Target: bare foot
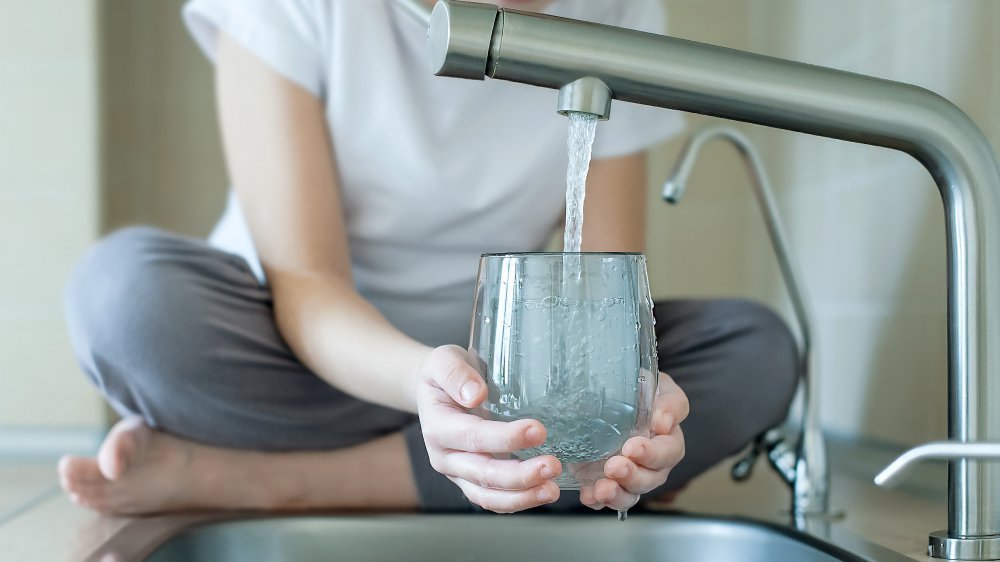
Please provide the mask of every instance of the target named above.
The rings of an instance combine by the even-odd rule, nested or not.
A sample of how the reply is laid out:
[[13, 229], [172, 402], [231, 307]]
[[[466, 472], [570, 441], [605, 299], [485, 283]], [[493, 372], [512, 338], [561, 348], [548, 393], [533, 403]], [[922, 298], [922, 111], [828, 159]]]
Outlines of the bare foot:
[[105, 514], [132, 515], [195, 509], [264, 509], [268, 510], [330, 508], [410, 508], [416, 505], [416, 493], [410, 473], [405, 443], [401, 434], [394, 434], [350, 448], [333, 451], [269, 453], [218, 448], [187, 441], [151, 429], [137, 416], [122, 420], [110, 431], [95, 458], [64, 456], [59, 463], [60, 484], [74, 503]]
[[75, 503], [103, 513], [124, 514], [146, 513], [195, 507], [202, 503], [196, 493], [204, 488], [211, 474], [198, 474], [193, 471], [192, 454], [195, 445], [150, 429], [139, 417], [129, 417], [118, 422], [105, 438], [96, 459], [71, 456], [64, 456], [59, 463], [60, 484]]

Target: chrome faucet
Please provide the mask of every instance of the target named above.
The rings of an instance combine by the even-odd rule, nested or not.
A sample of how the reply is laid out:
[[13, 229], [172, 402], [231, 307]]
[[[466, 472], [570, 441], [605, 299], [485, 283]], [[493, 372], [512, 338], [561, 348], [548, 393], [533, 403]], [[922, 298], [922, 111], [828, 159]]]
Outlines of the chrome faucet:
[[731, 127], [707, 126], [691, 135], [664, 186], [662, 196], [667, 203], [676, 204], [684, 194], [690, 174], [704, 146], [714, 139], [726, 140], [738, 150], [752, 179], [752, 187], [795, 315], [799, 333], [798, 365], [799, 383], [802, 393], [802, 408], [797, 439], [790, 441], [783, 430], [777, 428], [766, 431], [755, 440], [748, 453], [733, 466], [732, 477], [739, 481], [747, 479], [758, 456], [764, 454], [770, 465], [791, 489], [791, 513], [796, 526], [801, 529], [807, 528], [806, 520], [811, 517], [832, 517], [829, 508], [829, 472], [824, 438], [819, 421], [815, 382], [811, 373], [813, 344], [811, 307], [800, 271], [788, 241], [763, 161], [753, 143], [741, 132]]
[[[938, 186], [946, 211], [948, 280], [948, 391], [950, 440], [961, 443], [1000, 442], [1000, 166], [989, 142], [972, 120], [947, 99], [916, 86], [632, 30], [500, 8], [488, 4], [440, 0], [430, 16], [429, 59], [433, 74], [480, 80], [488, 77], [560, 90], [559, 111], [605, 111], [601, 100], [617, 100], [703, 114], [898, 150], [910, 154], [928, 170]], [[965, 559], [1000, 559], [1000, 462], [961, 456], [949, 462], [949, 530], [931, 534], [929, 546], [932, 556]]]

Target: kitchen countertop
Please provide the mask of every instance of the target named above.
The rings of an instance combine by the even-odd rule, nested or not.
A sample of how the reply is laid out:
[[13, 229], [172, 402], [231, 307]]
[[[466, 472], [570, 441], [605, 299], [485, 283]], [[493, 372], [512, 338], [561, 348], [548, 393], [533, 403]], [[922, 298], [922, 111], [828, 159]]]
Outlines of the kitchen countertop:
[[[933, 560], [926, 556], [927, 533], [947, 527], [945, 473], [942, 465], [926, 468], [905, 487], [897, 491], [882, 490], [871, 484], [871, 477], [899, 451], [834, 441], [829, 449], [833, 467], [833, 491], [831, 501], [834, 508], [845, 511], [845, 518], [835, 523], [871, 541], [917, 560]], [[59, 491], [54, 462], [0, 461], [0, 559], [33, 562], [79, 561], [90, 557], [107, 541], [135, 519], [101, 517], [74, 505]], [[693, 512], [740, 516], [782, 523], [787, 509], [788, 491], [763, 461], [759, 461], [751, 481], [741, 484], [733, 483], [728, 476], [730, 462], [723, 463], [694, 482], [670, 508]], [[145, 518], [143, 522], [160, 523], [156, 518]], [[161, 518], [166, 525], [171, 518]]]

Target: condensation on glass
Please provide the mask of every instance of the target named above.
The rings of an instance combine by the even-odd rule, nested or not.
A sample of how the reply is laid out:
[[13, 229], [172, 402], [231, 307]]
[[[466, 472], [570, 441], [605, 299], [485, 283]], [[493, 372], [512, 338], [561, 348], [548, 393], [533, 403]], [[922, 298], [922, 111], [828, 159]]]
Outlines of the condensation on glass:
[[470, 342], [471, 353], [489, 388], [488, 398], [475, 412], [487, 419], [502, 421], [537, 419], [548, 429], [547, 441], [540, 447], [518, 451], [513, 456], [523, 459], [551, 453], [563, 463], [563, 473], [556, 481], [562, 489], [577, 489], [590, 485], [603, 476], [604, 461], [618, 453], [630, 436], [648, 436], [658, 371], [652, 307], [644, 255], [629, 253], [532, 253], [484, 255], [481, 259]]

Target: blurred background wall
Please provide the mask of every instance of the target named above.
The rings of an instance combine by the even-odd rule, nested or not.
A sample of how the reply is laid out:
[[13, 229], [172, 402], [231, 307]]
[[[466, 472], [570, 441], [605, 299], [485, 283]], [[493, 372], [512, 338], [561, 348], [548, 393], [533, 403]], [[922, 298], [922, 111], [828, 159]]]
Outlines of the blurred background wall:
[[[4, 274], [0, 285], [0, 448], [54, 434], [52, 443], [79, 443], [104, 422], [104, 411], [72, 361], [61, 317], [59, 292], [73, 261], [100, 233], [131, 223], [150, 223], [192, 235], [205, 236], [222, 207], [226, 182], [215, 118], [210, 67], [188, 38], [178, 16], [182, 0], [0, 1], [0, 246]], [[741, 125], [763, 152], [817, 312], [818, 361], [824, 424], [833, 433], [903, 445], [945, 436], [945, 287], [943, 219], [940, 201], [927, 174], [910, 157], [878, 149]], [[672, 35], [919, 84], [951, 98], [981, 125], [996, 146], [1000, 146], [1000, 108], [990, 101], [1000, 96], [1000, 3], [985, 0], [667, 0]], [[708, 146], [681, 205], [670, 208], [658, 199], [660, 187], [684, 140], [676, 139], [654, 149], [651, 163], [649, 250], [653, 286], [657, 297], [743, 296], [769, 302], [790, 317], [767, 239], [738, 156], [724, 144]], [[717, 121], [692, 115], [691, 128]]]
[[[95, 0], [40, 0], [34, 1], [0, 0], [0, 449], [37, 447], [41, 440], [54, 447], [75, 448], [86, 445], [102, 410], [94, 392], [77, 370], [64, 332], [60, 293], [71, 264], [99, 234], [99, 155], [98, 20]], [[41, 427], [59, 429], [54, 433], [24, 435]]]

